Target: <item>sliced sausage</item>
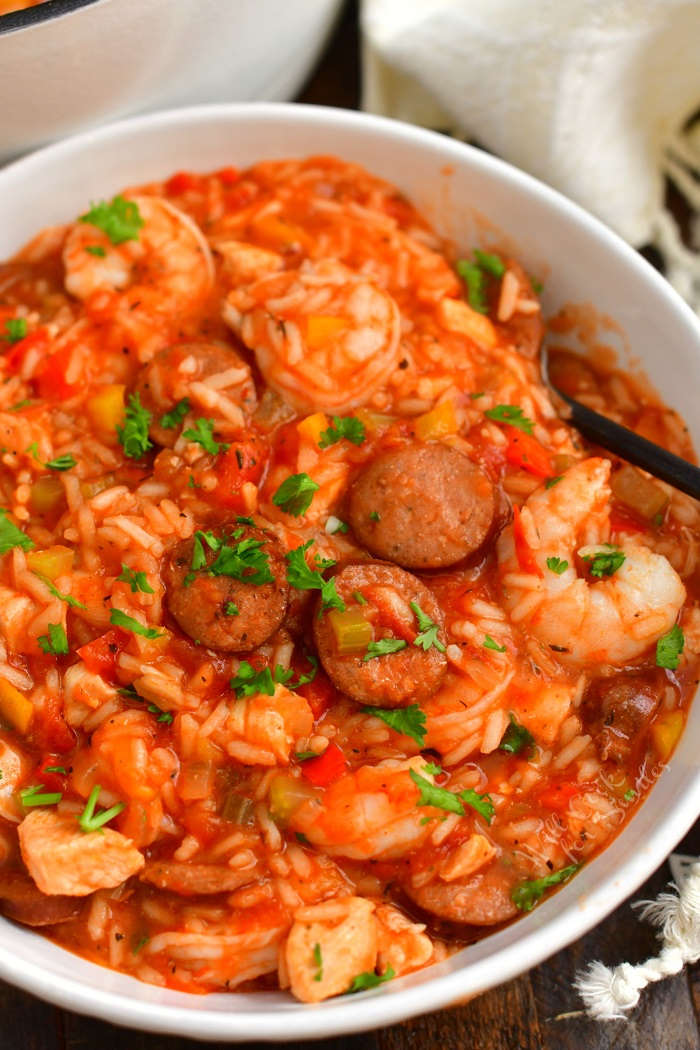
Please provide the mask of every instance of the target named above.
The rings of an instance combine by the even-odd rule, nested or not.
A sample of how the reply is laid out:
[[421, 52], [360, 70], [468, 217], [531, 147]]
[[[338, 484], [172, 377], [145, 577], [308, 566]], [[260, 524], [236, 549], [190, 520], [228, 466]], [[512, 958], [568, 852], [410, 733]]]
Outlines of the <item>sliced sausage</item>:
[[453, 923], [480, 926], [488, 926], [504, 922], [517, 915], [517, 909], [511, 898], [512, 877], [496, 864], [462, 880], [446, 883], [436, 879], [421, 886], [413, 886], [410, 881], [404, 887], [407, 894], [420, 908], [439, 918]]
[[248, 366], [234, 350], [225, 344], [201, 342], [177, 344], [160, 351], [141, 369], [135, 385], [135, 393], [139, 394], [141, 403], [151, 414], [149, 433], [154, 442], [165, 447], [172, 447], [181, 431], [181, 421], [170, 426], [163, 426], [163, 416], [170, 412], [186, 398], [191, 402], [192, 410], [200, 415], [211, 415], [211, 409], [192, 391], [192, 386], [214, 375], [223, 377], [216, 390], [236, 402], [249, 414], [256, 408], [256, 392]]
[[236, 870], [220, 865], [171, 861], [155, 861], [147, 864], [139, 876], [140, 880], [152, 884], [161, 889], [171, 891], [183, 896], [208, 895], [231, 892], [259, 877], [260, 871], [257, 866], [249, 867], [245, 870]]
[[80, 914], [83, 902], [80, 898], [61, 895], [49, 895], [42, 893], [28, 875], [19, 871], [0, 873], [0, 912], [7, 917], [25, 925], [33, 927], [50, 926], [71, 920]]
[[660, 702], [660, 686], [652, 679], [640, 675], [618, 674], [609, 678], [601, 677], [593, 680], [586, 690], [581, 709], [585, 720], [591, 727], [601, 760], [626, 761], [642, 740]]
[[[331, 612], [320, 612], [313, 619], [314, 637], [321, 662], [329, 677], [339, 690], [360, 703], [383, 707], [402, 707], [434, 694], [446, 671], [445, 638], [442, 613], [434, 596], [420, 580], [394, 565], [375, 562], [347, 564], [335, 578], [336, 590], [348, 610], [360, 610], [363, 617], [372, 625], [375, 642], [390, 638], [404, 640], [405, 646], [398, 651], [368, 658], [366, 650], [353, 654], [339, 654]], [[413, 602], [437, 625], [437, 644], [425, 649], [413, 643], [419, 633], [416, 615], [409, 605]]]
[[357, 478], [350, 491], [349, 518], [356, 536], [374, 555], [390, 560], [408, 568], [435, 569], [452, 565], [472, 554], [482, 546], [491, 528], [495, 510], [494, 490], [490, 480], [461, 452], [440, 443], [412, 445], [380, 454]]
[[[180, 542], [171, 550], [163, 571], [168, 608], [180, 627], [189, 637], [207, 647], [230, 652], [245, 652], [256, 648], [269, 638], [283, 621], [287, 607], [288, 589], [283, 549], [274, 534], [262, 528], [235, 524], [228, 529], [218, 528], [206, 533], [218, 549], [213, 550], [205, 538], [194, 537]], [[256, 575], [264, 576], [272, 575], [272, 581], [256, 583]], [[204, 555], [204, 564], [197, 569], [197, 556]], [[242, 554], [243, 560], [235, 557], [236, 550]], [[245, 552], [253, 552], [255, 557], [247, 557]]]

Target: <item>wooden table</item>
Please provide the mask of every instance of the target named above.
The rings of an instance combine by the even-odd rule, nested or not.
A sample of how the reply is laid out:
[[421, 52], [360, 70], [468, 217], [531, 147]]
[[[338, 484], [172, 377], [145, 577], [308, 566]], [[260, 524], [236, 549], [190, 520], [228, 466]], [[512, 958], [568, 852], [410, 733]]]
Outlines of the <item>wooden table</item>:
[[[648, 988], [629, 1020], [600, 1024], [584, 1018], [572, 981], [577, 969], [594, 958], [613, 965], [622, 961], [637, 962], [656, 952], [658, 943], [650, 926], [639, 922], [626, 902], [596, 929], [527, 974], [459, 1008], [447, 1010], [375, 1032], [306, 1044], [324, 1050], [502, 1050], [699, 1050], [700, 1044], [700, 965]], [[0, 982], [0, 1050], [154, 1050], [183, 1050], [198, 1045], [210, 1050], [216, 1044], [192, 1044], [188, 1040], [127, 1031], [50, 1006]], [[349, 2], [320, 66], [300, 96], [300, 101], [357, 108], [359, 93], [359, 73], [356, 5]], [[633, 898], [652, 898], [664, 889], [671, 875], [665, 862]], [[700, 856], [700, 823], [677, 848], [681, 852]], [[295, 1050], [305, 1044], [285, 1044]], [[245, 1050], [262, 1044], [246, 1044]]]

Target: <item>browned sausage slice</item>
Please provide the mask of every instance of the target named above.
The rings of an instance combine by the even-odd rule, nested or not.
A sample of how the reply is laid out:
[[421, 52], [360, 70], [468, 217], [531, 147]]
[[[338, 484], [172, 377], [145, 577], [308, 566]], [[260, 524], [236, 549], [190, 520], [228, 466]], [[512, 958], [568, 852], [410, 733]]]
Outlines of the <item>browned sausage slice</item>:
[[[366, 659], [366, 650], [356, 654], [339, 654], [332, 622], [333, 613], [323, 612], [313, 618], [313, 629], [319, 657], [329, 677], [339, 690], [360, 703], [383, 707], [400, 707], [422, 700], [435, 692], [446, 671], [445, 640], [442, 613], [434, 596], [420, 580], [396, 566], [384, 563], [369, 562], [346, 565], [335, 578], [337, 592], [349, 610], [360, 609], [363, 617], [372, 624], [375, 642], [388, 637], [406, 642], [400, 650]], [[414, 603], [438, 626], [437, 644], [425, 649], [413, 643], [419, 633], [416, 615], [410, 603]]]
[[231, 869], [221, 865], [189, 863], [173, 861], [158, 861], [147, 864], [139, 877], [141, 881], [150, 883], [161, 889], [168, 890], [184, 896], [207, 895], [231, 892], [259, 877], [261, 871], [255, 866], [244, 871]]
[[660, 685], [642, 675], [618, 674], [608, 678], [600, 677], [591, 682], [586, 691], [581, 709], [585, 719], [591, 726], [600, 756], [604, 760], [625, 761], [641, 741], [660, 702]]
[[83, 899], [64, 895], [48, 895], [41, 892], [31, 878], [23, 872], [0, 872], [0, 912], [7, 917], [25, 925], [33, 927], [49, 926], [68, 921], [78, 916], [82, 907]]
[[169, 610], [183, 631], [195, 641], [210, 648], [233, 652], [245, 652], [256, 648], [269, 638], [280, 625], [286, 612], [288, 589], [283, 549], [274, 534], [262, 528], [235, 524], [228, 529], [218, 528], [180, 542], [170, 552], [163, 571]]
[[437, 917], [450, 922], [478, 926], [487, 926], [504, 922], [516, 915], [518, 910], [511, 899], [510, 893], [512, 886], [511, 877], [497, 865], [491, 866], [462, 880], [446, 883], [437, 879], [416, 888], [409, 881], [405, 887], [407, 893], [419, 907]]
[[[248, 412], [252, 413], [256, 406], [256, 392], [248, 366], [233, 349], [223, 344], [202, 342], [177, 344], [160, 351], [141, 369], [135, 385], [135, 392], [139, 394], [142, 404], [152, 415], [148, 433], [159, 446], [172, 447], [180, 433], [181, 425], [163, 426], [163, 417], [186, 398], [192, 401], [192, 409], [202, 416], [211, 415], [202, 404], [196, 409], [196, 400], [192, 397], [191, 385], [215, 375], [222, 376], [222, 391]], [[229, 373], [227, 382], [225, 373]]]
[[482, 546], [491, 528], [495, 510], [493, 486], [487, 477], [461, 452], [440, 443], [412, 445], [382, 453], [364, 469], [351, 488], [349, 510], [350, 522], [357, 537], [373, 554], [409, 568], [436, 569], [452, 565], [470, 555]]

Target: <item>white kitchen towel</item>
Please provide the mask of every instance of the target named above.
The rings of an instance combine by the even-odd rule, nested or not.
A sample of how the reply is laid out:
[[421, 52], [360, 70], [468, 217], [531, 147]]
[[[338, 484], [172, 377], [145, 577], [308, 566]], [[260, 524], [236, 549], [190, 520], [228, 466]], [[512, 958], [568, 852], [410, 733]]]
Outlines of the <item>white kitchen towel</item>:
[[[700, 107], [700, 1], [692, 0], [363, 0], [363, 106], [367, 110], [467, 137], [565, 193], [605, 221], [633, 245], [656, 244], [665, 255], [670, 280], [695, 307], [700, 309], [700, 262], [696, 253], [683, 248], [672, 218], [664, 206], [664, 182], [667, 174], [696, 207], [700, 202], [700, 131], [686, 127]], [[694, 230], [700, 248], [700, 230]]]

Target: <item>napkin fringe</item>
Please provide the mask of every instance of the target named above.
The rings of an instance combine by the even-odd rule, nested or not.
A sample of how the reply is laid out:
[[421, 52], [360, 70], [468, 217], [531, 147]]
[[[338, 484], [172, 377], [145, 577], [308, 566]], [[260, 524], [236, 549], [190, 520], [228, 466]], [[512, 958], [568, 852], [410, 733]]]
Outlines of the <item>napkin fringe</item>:
[[658, 935], [662, 942], [662, 948], [658, 955], [636, 965], [624, 963], [611, 968], [596, 960], [576, 976], [574, 985], [585, 1005], [586, 1013], [595, 1020], [606, 1021], [624, 1018], [627, 1011], [637, 1005], [642, 990], [649, 984], [679, 973], [687, 963], [694, 963], [700, 960], [700, 861], [691, 865], [679, 889], [674, 883], [670, 883], [673, 892], [662, 893], [654, 901], [641, 901], [631, 905], [640, 910], [640, 917], [658, 927]]

